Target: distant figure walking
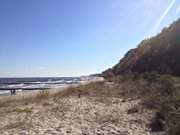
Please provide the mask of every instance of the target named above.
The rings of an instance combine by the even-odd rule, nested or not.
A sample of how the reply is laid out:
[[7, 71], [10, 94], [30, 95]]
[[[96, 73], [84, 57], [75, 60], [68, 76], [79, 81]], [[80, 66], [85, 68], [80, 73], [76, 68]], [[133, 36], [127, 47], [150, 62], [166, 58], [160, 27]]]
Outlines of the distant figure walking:
[[16, 90], [10, 90], [11, 94], [11, 95], [16, 94]]

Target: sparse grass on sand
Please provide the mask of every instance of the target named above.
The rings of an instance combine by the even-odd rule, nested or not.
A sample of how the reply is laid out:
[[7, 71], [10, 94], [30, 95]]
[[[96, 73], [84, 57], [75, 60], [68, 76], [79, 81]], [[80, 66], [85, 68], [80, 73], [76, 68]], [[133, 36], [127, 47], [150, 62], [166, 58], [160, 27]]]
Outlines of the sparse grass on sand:
[[[161, 131], [160, 133], [170, 135], [179, 135], [180, 123], [179, 113], [180, 114], [179, 106], [180, 96], [179, 92], [180, 82], [179, 78], [167, 75], [161, 76], [154, 74], [137, 75], [131, 74], [112, 78], [107, 81], [95, 82], [75, 87], [68, 87], [67, 89], [59, 91], [55, 93], [51, 93], [48, 91], [42, 91], [35, 95], [25, 96], [11, 96], [7, 98], [0, 98], [0, 134], [11, 133], [13, 132], [27, 134], [33, 134], [35, 131], [38, 134], [52, 134], [53, 131], [59, 134], [87, 134], [91, 135], [104, 133], [105, 134], [116, 134], [137, 135], [135, 134], [152, 135], [150, 131], [154, 131], [153, 135], [157, 134]], [[114, 125], [110, 129], [109, 124]], [[103, 126], [107, 127], [102, 129], [99, 127]], [[114, 131], [115, 127], [119, 130]], [[68, 129], [72, 127], [75, 129]], [[50, 126], [53, 130], [49, 129]], [[47, 129], [47, 131], [43, 130]]]
[[32, 95], [27, 93], [27, 95], [23, 95], [9, 96], [1, 97], [0, 100], [0, 107], [7, 107], [11, 105], [18, 104], [26, 104], [24, 105], [31, 103], [40, 102], [40, 101], [48, 99], [50, 96], [50, 95], [49, 91], [45, 90], [47, 91], [41, 91], [36, 94], [34, 94]]
[[[5, 97], [1, 98], [0, 115], [0, 134], [44, 134], [53, 134], [54, 131], [57, 134], [89, 134], [91, 135], [104, 133], [105, 134], [119, 134], [124, 133], [128, 131], [133, 133], [135, 129], [129, 129], [126, 126], [123, 128], [119, 125], [124, 117], [129, 117], [126, 111], [131, 108], [131, 104], [137, 104], [139, 101], [131, 102], [122, 102], [122, 98], [119, 98], [118, 91], [118, 86], [115, 91], [114, 84], [106, 82], [96, 82], [74, 87], [69, 87], [63, 91], [59, 91], [55, 93], [52, 93], [48, 91], [42, 91], [34, 95], [18, 96], [13, 96]], [[138, 127], [136, 132], [139, 132]], [[70, 129], [71, 126], [74, 129]], [[144, 133], [144, 130], [140, 131]], [[104, 125], [105, 127], [100, 128]], [[125, 105], [120, 105], [123, 103]]]
[[[123, 93], [124, 97], [139, 97], [141, 100], [143, 107], [147, 108], [147, 109], [155, 111], [156, 113], [154, 116], [150, 125], [152, 131], [157, 132], [162, 131], [166, 131], [165, 135], [179, 135], [180, 133], [180, 78], [178, 77], [173, 76], [169, 75], [160, 75], [156, 73], [152, 72], [153, 73], [146, 73], [141, 75], [137, 74], [132, 74], [132, 73], [121, 76], [114, 78], [113, 77], [113, 82], [117, 82], [120, 84], [126, 84], [123, 86], [128, 86], [123, 88]], [[137, 111], [136, 109], [133, 109], [132, 112]]]

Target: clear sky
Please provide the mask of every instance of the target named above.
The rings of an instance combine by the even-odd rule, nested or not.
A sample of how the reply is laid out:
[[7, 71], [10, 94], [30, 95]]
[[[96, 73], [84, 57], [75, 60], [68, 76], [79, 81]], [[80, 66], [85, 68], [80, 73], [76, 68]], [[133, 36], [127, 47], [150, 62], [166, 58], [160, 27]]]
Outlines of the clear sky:
[[112, 66], [118, 62], [129, 49], [136, 47], [139, 42], [145, 38], [153, 35], [160, 31], [163, 27], [168, 25], [180, 17], [180, 0], [0, 0], [0, 77], [33, 77], [58, 76], [77, 76], [100, 72]]

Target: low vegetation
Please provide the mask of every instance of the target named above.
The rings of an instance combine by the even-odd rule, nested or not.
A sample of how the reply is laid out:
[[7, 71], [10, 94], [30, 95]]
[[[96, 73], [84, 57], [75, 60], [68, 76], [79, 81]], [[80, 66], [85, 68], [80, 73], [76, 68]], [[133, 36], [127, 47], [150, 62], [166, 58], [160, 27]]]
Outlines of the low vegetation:
[[[180, 133], [180, 78], [174, 76], [168, 75], [160, 75], [156, 73], [152, 72], [153, 73], [147, 73], [139, 75], [137, 74], [132, 74], [132, 73], [110, 79], [110, 81], [116, 82], [120, 84], [122, 84], [123, 90], [122, 94], [126, 97], [137, 98], [141, 98], [142, 100], [142, 104], [145, 108], [149, 109], [154, 110], [157, 112], [153, 120], [152, 119], [152, 124], [150, 124], [152, 131], [166, 131], [166, 135], [179, 135]], [[128, 113], [133, 113], [138, 111], [137, 108], [133, 108], [128, 111]]]
[[[8, 106], [12, 106], [22, 104], [26, 106], [31, 103], [42, 103], [42, 106], [45, 107], [51, 106], [50, 100], [59, 105], [53, 107], [52, 111], [55, 115], [59, 115], [59, 112], [65, 112], [61, 114], [64, 114], [67, 109], [71, 109], [63, 103], [62, 99], [68, 97], [73, 97], [80, 98], [85, 96], [89, 98], [89, 99], [93, 98], [95, 102], [99, 102], [109, 106], [112, 104], [111, 98], [115, 97], [123, 99], [123, 102], [127, 102], [134, 99], [141, 99], [141, 107], [151, 110], [155, 111], [156, 114], [149, 125], [153, 132], [166, 131], [166, 135], [179, 135], [180, 131], [180, 90], [179, 92], [180, 86], [180, 78], [174, 76], [166, 75], [160, 75], [154, 72], [150, 73], [140, 74], [133, 74], [131, 73], [121, 76], [110, 78], [106, 81], [102, 82], [97, 82], [79, 86], [75, 87], [70, 87], [63, 91], [60, 91], [54, 94], [50, 93], [47, 91], [43, 91], [33, 96], [22, 97], [18, 98], [13, 97], [6, 99], [5, 98], [0, 100], [0, 107], [5, 108]], [[101, 123], [107, 122], [108, 121], [114, 123], [118, 122], [118, 117], [115, 112], [115, 114], [99, 115], [97, 114], [95, 120]], [[26, 113], [28, 116], [33, 110], [33, 108], [27, 107], [22, 108], [16, 107], [15, 109], [11, 109], [11, 113], [12, 112], [21, 113]], [[126, 111], [129, 115], [140, 112], [139, 106], [134, 106]], [[6, 112], [10, 110], [3, 109], [7, 111]], [[22, 124], [18, 123], [14, 125]]]
[[117, 93], [114, 93], [115, 91], [111, 89], [110, 85], [106, 84], [108, 83], [102, 82], [92, 82], [94, 83], [90, 83], [86, 85], [82, 85], [75, 87], [70, 87], [65, 90], [66, 91], [61, 91], [55, 94], [54, 96], [55, 100], [56, 98], [58, 99], [62, 97], [75, 96], [80, 98], [82, 96], [96, 97], [100, 96], [101, 97], [105, 96], [105, 97], [109, 96], [107, 97], [113, 96], [117, 96]]
[[49, 91], [41, 91], [36, 94], [32, 95], [27, 95], [29, 94], [25, 95], [21, 96], [22, 95], [13, 96], [1, 97], [0, 102], [0, 107], [7, 107], [11, 105], [18, 104], [18, 105], [22, 104], [27, 105], [31, 103], [33, 103], [40, 102], [49, 98], [51, 98], [49, 97], [53, 95], [50, 95]]
[[32, 109], [34, 108], [30, 108], [26, 107], [27, 108], [16, 108], [12, 111], [14, 112], [21, 113], [32, 113]]

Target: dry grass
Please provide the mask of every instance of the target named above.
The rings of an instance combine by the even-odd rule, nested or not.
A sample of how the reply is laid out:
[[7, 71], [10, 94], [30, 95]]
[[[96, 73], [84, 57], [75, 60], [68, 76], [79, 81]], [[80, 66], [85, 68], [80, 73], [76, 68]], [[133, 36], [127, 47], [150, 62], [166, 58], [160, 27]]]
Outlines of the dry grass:
[[[96, 82], [85, 85], [74, 87], [70, 87], [63, 91], [60, 91], [54, 94], [51, 94], [47, 91], [43, 91], [33, 96], [26, 97], [12, 98], [4, 99], [0, 100], [0, 107], [5, 108], [9, 106], [14, 106], [14, 104], [21, 104], [26, 105], [32, 103], [40, 103], [44, 106], [50, 106], [49, 100], [50, 102], [51, 98], [54, 103], [59, 105], [53, 107], [52, 111], [58, 118], [60, 114], [62, 118], [69, 106], [63, 103], [62, 99], [68, 97], [75, 97], [80, 98], [84, 96], [89, 98], [93, 98], [95, 102], [100, 102], [106, 105], [110, 106], [113, 102], [109, 98], [116, 97], [120, 97], [125, 99], [124, 101], [131, 99], [137, 98], [138, 99], [142, 99], [142, 105], [148, 109], [152, 109], [156, 111], [161, 113], [164, 118], [164, 120], [159, 119], [165, 123], [166, 130], [168, 135], [179, 135], [180, 123], [180, 79], [172, 76], [166, 75], [161, 76], [153, 74], [135, 75], [120, 76], [112, 79], [111, 78], [111, 82]], [[118, 112], [115, 112], [111, 114], [96, 114], [95, 119], [98, 123], [105, 123], [107, 122], [116, 123], [119, 121], [118, 117]], [[15, 112], [21, 113], [25, 112], [26, 113], [31, 113], [32, 109], [28, 108], [20, 109], [16, 108]], [[135, 113], [139, 111], [137, 105], [126, 112], [130, 114]], [[23, 121], [19, 123], [15, 123], [15, 125], [21, 125]], [[153, 121], [159, 120], [156, 116]]]
[[107, 95], [110, 96], [109, 91], [110, 88], [106, 86], [107, 85], [103, 82], [94, 82], [96, 83], [91, 83], [89, 84], [76, 87], [69, 87], [65, 90], [64, 91], [60, 91], [54, 94], [55, 93], [51, 93], [48, 91], [41, 91], [36, 94], [32, 95], [28, 95], [20, 96], [22, 95], [13, 96], [1, 97], [0, 102], [0, 107], [2, 108], [11, 107], [9, 106], [13, 107], [17, 105], [19, 106], [24, 105], [26, 105], [25, 106], [33, 103], [37, 103], [44, 102], [42, 103], [45, 107], [47, 104], [47, 106], [49, 105], [49, 101], [50, 99], [54, 99], [54, 101], [59, 102], [60, 99], [64, 97], [72, 96], [76, 96], [80, 98], [82, 96], [103, 96]]
[[[157, 131], [160, 130], [167, 130], [166, 134], [169, 135], [179, 135], [180, 133], [180, 82], [180, 78], [169, 75], [160, 75], [153, 73], [149, 73], [151, 74], [145, 73], [147, 74], [136, 76], [132, 75], [128, 75], [129, 79], [127, 79], [127, 75], [124, 80], [123, 76], [122, 76], [115, 80], [115, 81], [124, 85], [127, 86], [122, 94], [126, 97], [138, 97], [142, 99], [142, 105], [148, 109], [152, 109], [158, 112], [157, 114], [162, 114], [160, 115], [156, 115], [154, 118], [153, 122], [157, 129]], [[133, 109], [129, 111], [136, 112], [136, 109], [133, 108]], [[156, 127], [160, 127], [159, 129]]]
[[120, 121], [120, 117], [121, 118], [119, 113], [118, 110], [117, 111], [109, 112], [110, 113], [103, 112], [105, 113], [100, 113], [96, 112], [95, 115], [94, 119], [96, 120], [94, 120], [97, 124], [98, 122], [101, 126], [101, 124], [110, 123], [116, 124]]
[[44, 100], [48, 100], [46, 99], [50, 98], [51, 95], [50, 95], [49, 91], [40, 91], [40, 92], [34, 95], [20, 96], [22, 95], [13, 96], [1, 97], [0, 102], [0, 107], [7, 107], [11, 106], [15, 104], [20, 105], [27, 105], [31, 103], [40, 102]]
[[[142, 104], [146, 109], [150, 109], [159, 112], [156, 114], [160, 113], [162, 117], [159, 117], [159, 115], [155, 116], [153, 121], [152, 119], [152, 121], [156, 126], [160, 125], [163, 127], [160, 129], [168, 131], [165, 133], [168, 135], [179, 135], [180, 133], [180, 78], [174, 76], [168, 75], [160, 75], [154, 72], [150, 73], [140, 74], [133, 74], [131, 73], [111, 78], [109, 80], [118, 84], [120, 84], [118, 90], [119, 94], [125, 98], [138, 98], [142, 99]], [[132, 108], [129, 112], [136, 112], [137, 110], [136, 108]], [[114, 90], [117, 91], [117, 89]]]
[[66, 90], [62, 91], [59, 92], [54, 95], [55, 99], [58, 98], [71, 96], [75, 96], [80, 98], [82, 96], [94, 97], [101, 96], [101, 97], [104, 96], [118, 96], [114, 93], [113, 89], [111, 92], [111, 87], [104, 82], [95, 82], [85, 85], [83, 85], [75, 87], [68, 87]]
[[33, 100], [37, 102], [50, 98], [50, 95], [49, 91], [40, 91], [34, 98]]
[[16, 108], [13, 113], [17, 113], [18, 114], [14, 116], [16, 117], [12, 119], [12, 121], [3, 127], [0, 128], [0, 130], [4, 130], [19, 129], [25, 129], [27, 132], [32, 126], [33, 128], [32, 120], [33, 122], [32, 109], [30, 108], [23, 108], [25, 109]]
[[4, 130], [11, 129], [19, 128], [24, 127], [25, 123], [24, 121], [18, 121], [11, 123], [7, 125], [3, 128]]
[[118, 92], [113, 85], [113, 89], [111, 86], [104, 82], [94, 82], [86, 85], [83, 85], [75, 87], [69, 87], [66, 89], [62, 91], [60, 91], [54, 94], [55, 93], [51, 93], [48, 91], [41, 91], [36, 94], [32, 95], [24, 96], [12, 96], [2, 97], [0, 100], [0, 107], [5, 107], [14, 106], [15, 104], [20, 105], [27, 105], [33, 103], [44, 102], [46, 102], [46, 104], [44, 103], [44, 106], [48, 105], [48, 100], [51, 99], [58, 102], [61, 98], [72, 96], [74, 96], [80, 98], [83, 96], [94, 97], [117, 97], [118, 93]]
[[21, 113], [32, 113], [33, 108], [29, 108], [28, 107], [24, 108], [16, 108], [12, 111], [14, 112]]

